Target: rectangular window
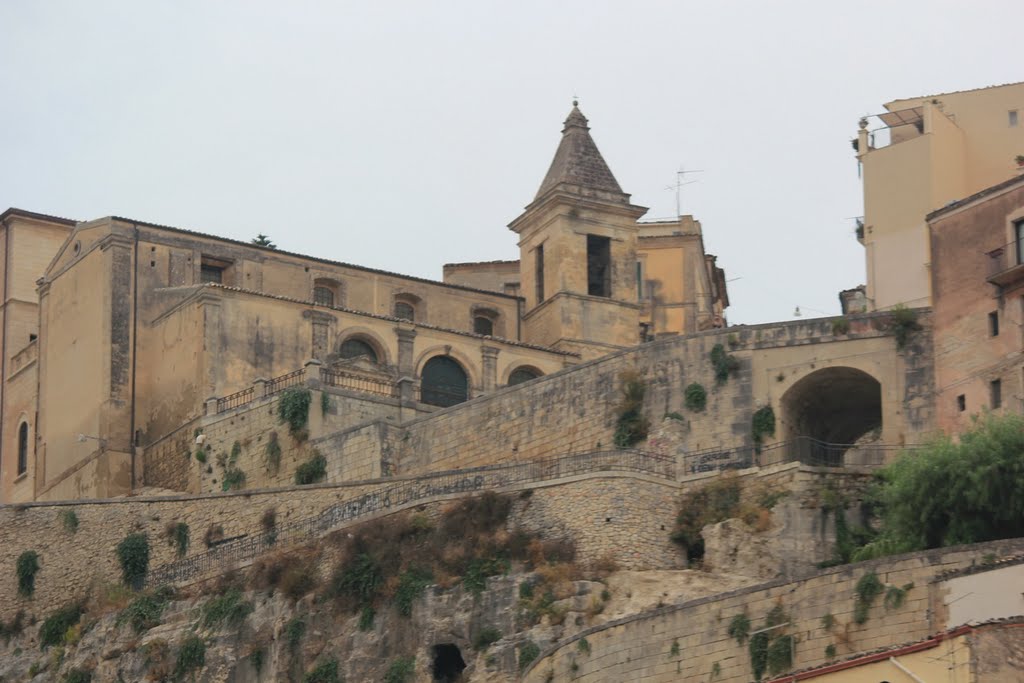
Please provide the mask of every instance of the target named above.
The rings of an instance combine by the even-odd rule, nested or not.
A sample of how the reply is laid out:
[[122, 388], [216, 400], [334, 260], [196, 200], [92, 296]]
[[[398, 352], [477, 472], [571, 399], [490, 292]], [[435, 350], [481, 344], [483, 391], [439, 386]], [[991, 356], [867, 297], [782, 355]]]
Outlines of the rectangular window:
[[535, 284], [536, 304], [538, 305], [543, 302], [545, 297], [544, 284], [544, 247], [541, 245], [535, 249]]
[[593, 235], [587, 235], [587, 260], [588, 294], [593, 296], [606, 297], [611, 297], [611, 285], [610, 238]]
[[957, 402], [957, 408], [959, 412], [964, 412], [966, 409], [966, 400], [965, 395], [962, 394], [957, 396], [956, 400]]
[[999, 336], [999, 322], [998, 311], [993, 311], [988, 314], [989, 328], [990, 336]]
[[200, 279], [201, 283], [213, 283], [222, 284], [223, 280], [223, 268], [219, 266], [206, 264], [204, 262], [201, 267]]
[[1008, 113], [1008, 123], [1010, 127], [1018, 127], [1018, 110], [1010, 110]]
[[1014, 237], [1016, 241], [1016, 257], [1017, 255], [1016, 265], [1024, 264], [1024, 220], [1019, 220], [1014, 223]]
[[990, 407], [994, 410], [1001, 407], [1001, 380], [997, 380], [990, 381]]
[[638, 301], [643, 301], [644, 297], [643, 278], [643, 261], [636, 261], [636, 268], [637, 294]]

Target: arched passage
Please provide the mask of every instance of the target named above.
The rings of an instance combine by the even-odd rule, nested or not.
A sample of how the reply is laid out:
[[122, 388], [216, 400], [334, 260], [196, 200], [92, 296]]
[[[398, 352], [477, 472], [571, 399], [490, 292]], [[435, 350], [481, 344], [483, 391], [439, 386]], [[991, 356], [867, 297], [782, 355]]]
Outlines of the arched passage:
[[468, 399], [468, 378], [466, 372], [458, 362], [448, 356], [436, 356], [429, 359], [423, 367], [421, 375], [421, 401], [428, 404], [445, 407], [463, 402]]
[[832, 367], [817, 370], [796, 382], [783, 396], [781, 401], [787, 439], [805, 436], [832, 444], [852, 444], [865, 434], [882, 426], [881, 385], [875, 378], [863, 371], [849, 367]]

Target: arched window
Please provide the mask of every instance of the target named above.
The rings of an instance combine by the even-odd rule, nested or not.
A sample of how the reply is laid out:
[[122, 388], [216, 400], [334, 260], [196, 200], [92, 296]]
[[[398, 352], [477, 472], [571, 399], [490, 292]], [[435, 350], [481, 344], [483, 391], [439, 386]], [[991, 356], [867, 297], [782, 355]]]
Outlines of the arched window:
[[364, 357], [375, 363], [379, 362], [377, 354], [374, 348], [367, 342], [358, 338], [349, 338], [342, 343], [339, 349], [339, 355], [344, 359], [348, 359]]
[[423, 368], [421, 380], [421, 401], [427, 404], [445, 407], [463, 402], [468, 399], [468, 378], [462, 367], [454, 360], [447, 356], [436, 356], [427, 361]]
[[494, 326], [494, 322], [490, 317], [483, 315], [476, 315], [474, 318], [474, 332], [480, 335], [493, 336]]
[[509, 376], [508, 385], [510, 386], [526, 382], [539, 377], [543, 374], [534, 368], [523, 366], [514, 370]]
[[28, 450], [29, 428], [27, 422], [22, 422], [19, 428], [18, 435], [17, 466], [17, 474], [20, 475], [27, 471], [28, 457]]
[[334, 291], [328, 287], [319, 285], [314, 287], [313, 294], [313, 299], [315, 304], [329, 306], [334, 306]]
[[403, 301], [396, 301], [394, 305], [394, 317], [401, 319], [407, 320], [411, 322], [415, 320], [415, 309], [410, 303]]

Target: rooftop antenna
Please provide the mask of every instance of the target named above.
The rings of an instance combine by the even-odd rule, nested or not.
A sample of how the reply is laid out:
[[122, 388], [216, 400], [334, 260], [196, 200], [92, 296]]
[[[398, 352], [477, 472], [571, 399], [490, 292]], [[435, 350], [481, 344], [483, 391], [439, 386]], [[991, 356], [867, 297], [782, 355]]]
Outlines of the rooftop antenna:
[[676, 179], [675, 183], [665, 187], [666, 190], [674, 190], [676, 203], [676, 217], [681, 216], [681, 187], [698, 182], [697, 180], [685, 180], [686, 174], [705, 172], [702, 170], [685, 170], [685, 166], [681, 166], [676, 173]]

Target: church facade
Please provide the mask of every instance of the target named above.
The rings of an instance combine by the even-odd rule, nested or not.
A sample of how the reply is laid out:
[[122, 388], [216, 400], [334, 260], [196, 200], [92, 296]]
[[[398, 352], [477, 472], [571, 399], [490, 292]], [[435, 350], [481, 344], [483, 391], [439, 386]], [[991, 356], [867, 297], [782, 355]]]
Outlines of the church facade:
[[[212, 397], [221, 401], [307, 372], [312, 359], [328, 380], [389, 397], [399, 422], [646, 341], [725, 326], [724, 310], [728, 305], [724, 272], [704, 250], [700, 222], [684, 215], [673, 221], [640, 222], [647, 209], [630, 203], [596, 147], [586, 119], [574, 104], [553, 161], [535, 198], [509, 227], [519, 237], [519, 260], [445, 265], [443, 281], [431, 281], [121, 217], [79, 222], [13, 209], [0, 214], [2, 278], [0, 432], [0, 502], [124, 495], [137, 485], [138, 452], [208, 410]], [[69, 490], [65, 482], [88, 469], [93, 486]]]

